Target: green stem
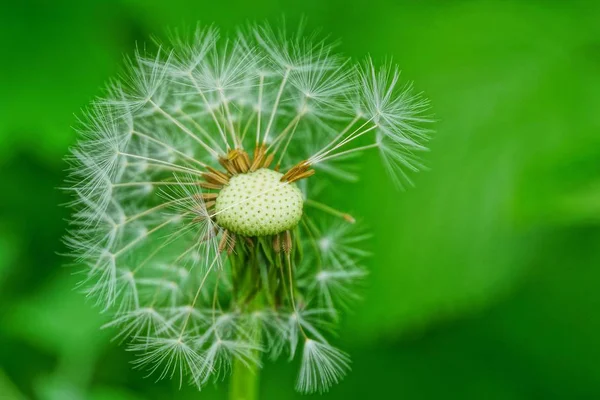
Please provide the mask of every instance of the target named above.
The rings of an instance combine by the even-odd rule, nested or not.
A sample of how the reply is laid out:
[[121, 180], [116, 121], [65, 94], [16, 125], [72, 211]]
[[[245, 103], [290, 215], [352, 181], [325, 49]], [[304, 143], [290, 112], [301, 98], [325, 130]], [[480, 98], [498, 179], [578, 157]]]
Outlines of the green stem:
[[[237, 305], [240, 309], [244, 309], [249, 313], [261, 308], [263, 301], [262, 297], [257, 290], [260, 290], [260, 272], [258, 268], [258, 255], [257, 257], [259, 243], [256, 242], [257, 249], [243, 252], [240, 252], [240, 258], [232, 264], [232, 270], [236, 270], [235, 278], [233, 283], [238, 289]], [[231, 400], [254, 400], [258, 399], [260, 366], [252, 362], [246, 363], [236, 358], [233, 362], [229, 398]], [[252, 321], [245, 331], [250, 332], [249, 341], [259, 349], [262, 333], [259, 321]], [[261, 352], [258, 350], [253, 350], [252, 358], [260, 360]]]
[[233, 368], [231, 382], [230, 393], [229, 400], [256, 400], [258, 396], [259, 376], [260, 368], [252, 363], [249, 368], [242, 362], [236, 359], [233, 364]]

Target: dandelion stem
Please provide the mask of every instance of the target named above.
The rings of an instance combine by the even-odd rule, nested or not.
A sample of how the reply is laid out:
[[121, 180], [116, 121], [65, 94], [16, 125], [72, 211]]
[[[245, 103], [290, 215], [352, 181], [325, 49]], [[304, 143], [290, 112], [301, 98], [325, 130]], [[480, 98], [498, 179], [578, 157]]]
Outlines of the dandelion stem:
[[260, 371], [256, 364], [246, 364], [238, 358], [236, 358], [233, 363], [231, 382], [229, 400], [256, 400], [258, 396], [259, 373]]
[[[249, 363], [239, 358], [237, 358], [233, 361], [229, 395], [229, 400], [254, 400], [258, 399], [258, 393], [260, 370], [260, 362], [253, 363]], [[236, 286], [241, 294], [238, 301], [238, 307], [245, 307], [251, 313], [262, 308], [263, 300], [261, 296], [250, 297], [251, 301], [246, 301], [249, 297], [245, 293], [252, 293], [256, 284], [253, 279], [247, 279], [248, 275], [243, 272], [237, 275], [237, 281]], [[243, 330], [248, 333], [243, 334], [243, 339], [256, 346], [251, 351], [251, 357], [260, 360], [261, 352], [260, 352], [262, 336], [262, 322], [259, 317], [250, 321], [246, 321]], [[256, 266], [257, 262], [257, 252], [243, 256], [238, 263], [233, 263], [231, 267]], [[246, 272], [250, 273], [252, 271], [247, 268]]]

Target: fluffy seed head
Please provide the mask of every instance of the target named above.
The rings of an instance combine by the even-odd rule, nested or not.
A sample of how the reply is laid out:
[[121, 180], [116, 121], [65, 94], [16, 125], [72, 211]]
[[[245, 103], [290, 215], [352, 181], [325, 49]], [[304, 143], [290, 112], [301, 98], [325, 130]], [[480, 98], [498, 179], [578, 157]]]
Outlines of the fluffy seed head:
[[265, 355], [272, 359], [302, 357], [297, 389], [302, 392], [325, 391], [349, 371], [349, 356], [330, 345], [327, 339], [339, 320], [339, 311], [357, 299], [357, 284], [366, 274], [360, 263], [369, 254], [362, 247], [368, 236], [351, 215], [323, 202], [339, 178], [353, 183], [362, 174], [359, 156], [365, 151], [378, 151], [393, 180], [400, 184], [410, 181], [407, 172], [420, 168], [419, 156], [428, 138], [426, 100], [412, 91], [412, 85], [401, 84], [397, 66], [377, 66], [370, 59], [358, 64], [335, 52], [335, 46], [313, 34], [278, 32], [267, 25], [250, 25], [231, 38], [221, 38], [216, 27], [199, 27], [189, 35], [176, 31], [154, 52], [139, 49], [128, 62], [123, 78], [111, 82], [104, 96], [93, 103], [80, 119], [80, 140], [68, 160], [71, 166], [68, 188], [73, 195], [73, 215], [66, 240], [78, 265], [83, 265], [81, 286], [103, 308], [114, 312], [114, 320], [106, 325], [139, 356], [136, 365], [161, 378], [177, 377], [200, 388], [212, 380], [219, 380], [236, 365], [261, 367]]

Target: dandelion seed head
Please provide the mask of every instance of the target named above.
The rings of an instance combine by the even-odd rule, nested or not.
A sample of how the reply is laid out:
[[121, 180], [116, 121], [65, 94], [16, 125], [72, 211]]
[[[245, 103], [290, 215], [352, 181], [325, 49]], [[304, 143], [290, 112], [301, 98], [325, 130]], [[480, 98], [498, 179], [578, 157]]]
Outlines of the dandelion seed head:
[[125, 63], [123, 75], [109, 83], [104, 94], [83, 112], [76, 126], [80, 139], [67, 159], [70, 173], [66, 185], [74, 200], [70, 202], [73, 212], [65, 241], [77, 263], [83, 266], [80, 286], [86, 295], [114, 317], [104, 328], [115, 330], [115, 340], [129, 343], [128, 349], [139, 355], [134, 364], [157, 378], [174, 378], [201, 388], [209, 382], [222, 380], [238, 364], [259, 369], [264, 358], [294, 357], [302, 358], [296, 390], [307, 393], [325, 392], [349, 371], [350, 357], [328, 343], [339, 321], [339, 311], [358, 299], [358, 287], [366, 274], [360, 263], [370, 254], [363, 247], [369, 236], [353, 216], [320, 201], [339, 179], [353, 182], [366, 174], [355, 160], [365, 151], [379, 152], [384, 167], [398, 186], [410, 181], [412, 172], [423, 168], [419, 157], [429, 137], [428, 101], [400, 79], [399, 69], [390, 63], [378, 67], [370, 58], [359, 64], [336, 52], [336, 43], [301, 28], [294, 33], [265, 24], [249, 24], [232, 37], [223, 36], [215, 26], [198, 26], [191, 31], [171, 30], [166, 41], [156, 40], [156, 51], [141, 46]]

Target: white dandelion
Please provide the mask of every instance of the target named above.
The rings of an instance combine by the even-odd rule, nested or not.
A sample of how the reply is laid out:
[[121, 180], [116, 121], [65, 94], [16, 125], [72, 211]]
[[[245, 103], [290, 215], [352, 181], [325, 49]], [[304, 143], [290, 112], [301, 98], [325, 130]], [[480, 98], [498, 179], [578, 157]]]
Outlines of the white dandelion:
[[333, 189], [336, 178], [353, 182], [364, 173], [356, 161], [364, 151], [377, 151], [395, 183], [409, 183], [409, 172], [422, 168], [418, 157], [428, 140], [427, 100], [401, 81], [397, 67], [387, 64], [377, 68], [370, 58], [358, 64], [336, 52], [335, 45], [315, 34], [289, 33], [263, 25], [251, 25], [240, 30], [234, 37], [222, 37], [216, 27], [198, 27], [190, 35], [174, 30], [155, 53], [142, 47], [128, 60], [122, 77], [109, 83], [105, 96], [94, 102], [83, 114], [77, 128], [81, 138], [67, 159], [72, 169], [66, 186], [73, 195], [73, 214], [65, 241], [77, 263], [84, 266], [81, 285], [87, 295], [115, 316], [105, 327], [115, 331], [115, 340], [130, 342], [129, 349], [139, 356], [134, 363], [159, 379], [173, 377], [199, 387], [233, 374], [232, 390], [247, 390], [239, 383], [251, 380], [266, 359], [295, 358], [302, 346], [301, 367], [296, 390], [307, 393], [326, 391], [349, 371], [350, 357], [330, 344], [342, 309], [358, 298], [357, 287], [366, 274], [361, 264], [369, 254], [363, 246], [370, 236], [351, 215], [322, 202], [321, 195]]

